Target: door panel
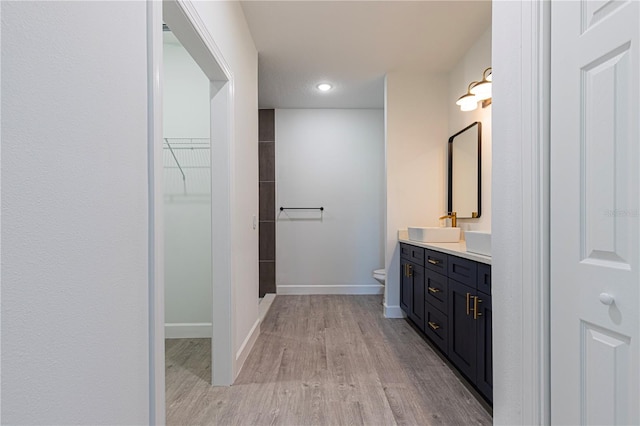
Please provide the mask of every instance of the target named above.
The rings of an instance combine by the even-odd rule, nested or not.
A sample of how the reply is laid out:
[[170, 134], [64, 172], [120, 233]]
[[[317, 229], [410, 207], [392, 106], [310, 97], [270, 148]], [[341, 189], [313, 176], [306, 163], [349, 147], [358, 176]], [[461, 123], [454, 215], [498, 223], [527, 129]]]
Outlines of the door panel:
[[448, 354], [451, 360], [470, 380], [474, 381], [476, 373], [476, 322], [473, 317], [472, 302], [475, 291], [469, 287], [466, 286], [453, 280], [448, 280], [449, 296], [449, 306], [448, 317], [449, 325]]
[[640, 316], [640, 232], [640, 149], [640, 87], [639, 83], [640, 2], [634, 1], [558, 1], [552, 3], [551, 118], [551, 414], [553, 424], [639, 424], [640, 376]]
[[409, 272], [411, 276], [413, 293], [412, 296], [412, 305], [410, 317], [422, 331], [424, 331], [425, 323], [425, 302], [424, 283], [425, 285], [424, 276], [424, 267], [412, 263]]
[[625, 1], [617, 0], [594, 0], [588, 1], [582, 0], [580, 5], [582, 18], [582, 29], [581, 33], [583, 33], [608, 16], [625, 3]]
[[401, 260], [400, 267], [401, 265], [400, 276], [401, 274], [400, 284], [401, 288], [400, 297], [400, 306], [403, 311], [408, 315], [411, 313], [413, 289], [413, 285], [412, 280], [408, 273], [408, 268], [409, 262], [405, 260]]
[[[629, 269], [629, 257], [631, 238], [629, 234], [631, 223], [626, 217], [617, 216], [616, 213], [629, 205], [628, 181], [631, 177], [633, 163], [629, 156], [631, 148], [628, 132], [630, 118], [628, 104], [630, 80], [630, 44], [626, 43], [598, 58], [582, 69], [582, 108], [580, 120], [583, 128], [580, 168], [581, 180], [580, 214], [582, 239], [581, 244], [581, 258], [583, 262], [603, 267]], [[602, 217], [603, 212], [609, 216], [605, 221]]]
[[478, 318], [477, 366], [476, 379], [476, 385], [483, 395], [490, 401], [492, 401], [493, 377], [492, 336], [492, 307], [491, 296], [479, 293], [476, 295], [479, 299], [478, 309], [480, 314]]
[[616, 334], [610, 331], [582, 321], [582, 345], [581, 352], [587, 357], [583, 362], [583, 371], [586, 393], [583, 397], [583, 423], [597, 425], [627, 423], [624, 414], [628, 409], [629, 401], [625, 400], [628, 394], [630, 366], [630, 342], [628, 337]]

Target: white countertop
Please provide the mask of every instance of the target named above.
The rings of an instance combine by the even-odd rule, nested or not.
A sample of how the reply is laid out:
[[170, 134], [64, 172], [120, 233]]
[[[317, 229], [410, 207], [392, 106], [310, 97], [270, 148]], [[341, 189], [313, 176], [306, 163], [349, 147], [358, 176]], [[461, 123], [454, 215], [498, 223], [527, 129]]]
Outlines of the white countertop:
[[405, 243], [441, 252], [467, 259], [486, 264], [491, 265], [491, 257], [469, 252], [466, 251], [466, 241], [461, 241], [453, 243], [426, 243], [417, 241], [409, 240], [407, 229], [398, 230], [398, 238], [399, 242]]

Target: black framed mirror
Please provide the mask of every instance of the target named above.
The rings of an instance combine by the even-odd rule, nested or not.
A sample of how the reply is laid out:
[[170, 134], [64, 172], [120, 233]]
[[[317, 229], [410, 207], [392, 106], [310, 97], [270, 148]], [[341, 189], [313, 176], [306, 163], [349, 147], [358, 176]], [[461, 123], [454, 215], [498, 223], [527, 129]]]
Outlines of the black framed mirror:
[[481, 122], [477, 121], [471, 124], [450, 137], [448, 143], [448, 212], [456, 212], [458, 218], [479, 218], [481, 214]]

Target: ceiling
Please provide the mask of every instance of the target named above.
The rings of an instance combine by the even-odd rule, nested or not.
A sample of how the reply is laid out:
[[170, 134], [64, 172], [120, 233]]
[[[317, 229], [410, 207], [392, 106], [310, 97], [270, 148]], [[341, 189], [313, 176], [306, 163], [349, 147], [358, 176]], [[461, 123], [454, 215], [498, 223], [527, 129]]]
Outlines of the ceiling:
[[[446, 1], [272, 1], [241, 1], [241, 3], [259, 55], [259, 108], [382, 108], [384, 101], [384, 74], [391, 71], [446, 72], [452, 68], [481, 34], [491, 25], [491, 3], [487, 0], [465, 1], [450, 0]], [[328, 82], [334, 86], [329, 92], [321, 93], [315, 88], [319, 82]]]

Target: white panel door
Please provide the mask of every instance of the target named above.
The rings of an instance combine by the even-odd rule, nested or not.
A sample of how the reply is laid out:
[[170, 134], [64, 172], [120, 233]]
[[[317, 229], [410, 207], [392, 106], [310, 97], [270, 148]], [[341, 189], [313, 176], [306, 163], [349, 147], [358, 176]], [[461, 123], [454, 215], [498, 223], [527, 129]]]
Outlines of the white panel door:
[[552, 3], [551, 122], [551, 416], [552, 424], [640, 424], [640, 361], [638, 341], [640, 337], [640, 227], [640, 139], [640, 66], [640, 2], [636, 1], [556, 1]]

